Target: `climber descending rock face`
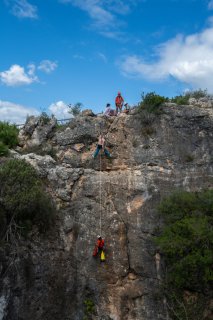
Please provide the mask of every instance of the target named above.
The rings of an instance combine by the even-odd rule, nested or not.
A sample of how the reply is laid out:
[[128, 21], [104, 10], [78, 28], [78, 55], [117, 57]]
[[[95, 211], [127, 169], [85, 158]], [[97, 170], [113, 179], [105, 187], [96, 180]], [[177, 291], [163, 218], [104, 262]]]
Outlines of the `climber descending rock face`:
[[101, 133], [98, 140], [98, 142], [97, 147], [95, 153], [93, 154], [93, 158], [96, 158], [100, 150], [102, 150], [107, 157], [111, 158], [111, 154], [110, 153], [105, 147], [105, 139], [103, 135]]
[[100, 255], [100, 261], [103, 262], [105, 261], [105, 257], [104, 246], [105, 243], [104, 238], [103, 240], [101, 236], [99, 236], [98, 235], [97, 240], [93, 253], [93, 257], [98, 257], [96, 256]]

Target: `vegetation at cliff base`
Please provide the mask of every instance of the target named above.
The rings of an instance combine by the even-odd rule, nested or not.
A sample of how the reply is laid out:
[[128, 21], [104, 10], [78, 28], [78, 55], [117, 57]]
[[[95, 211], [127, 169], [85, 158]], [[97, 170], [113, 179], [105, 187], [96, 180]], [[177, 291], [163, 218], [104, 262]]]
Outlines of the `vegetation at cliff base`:
[[32, 229], [33, 226], [37, 226], [39, 231], [44, 231], [50, 227], [54, 217], [54, 207], [50, 198], [46, 193], [43, 185], [34, 168], [29, 164], [22, 160], [13, 159], [4, 163], [0, 168], [0, 182], [1, 180], [0, 189], [0, 230], [1, 240], [7, 233], [19, 232], [25, 234]]
[[168, 269], [167, 280], [177, 287], [193, 289], [201, 289], [210, 284], [213, 279], [212, 267], [213, 263], [213, 190], [192, 193], [184, 191], [175, 193], [161, 202], [159, 209], [165, 220], [165, 225], [161, 235], [157, 237], [157, 242], [165, 258]]
[[[159, 207], [159, 213], [163, 216], [165, 224], [161, 233], [156, 239], [158, 245], [161, 253], [165, 261], [165, 277], [163, 284], [167, 298], [169, 308], [172, 313], [174, 319], [201, 320], [209, 296], [211, 296], [211, 287], [213, 280], [213, 274], [212, 270], [213, 260], [213, 190], [206, 190], [198, 192], [190, 192], [182, 191], [176, 192], [167, 198], [163, 199]], [[186, 292], [188, 295], [188, 302], [186, 298]]]
[[18, 143], [18, 133], [19, 131], [15, 125], [10, 124], [7, 122], [1, 122], [0, 120], [0, 156], [7, 155], [8, 153], [8, 149], [13, 147], [17, 145]]

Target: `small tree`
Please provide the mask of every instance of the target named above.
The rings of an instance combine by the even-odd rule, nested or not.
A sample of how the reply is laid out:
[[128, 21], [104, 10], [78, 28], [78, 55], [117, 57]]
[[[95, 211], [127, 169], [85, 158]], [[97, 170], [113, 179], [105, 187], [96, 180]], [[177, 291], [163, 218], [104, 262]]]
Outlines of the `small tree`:
[[78, 102], [78, 103], [73, 104], [75, 105], [70, 104], [68, 105], [69, 109], [69, 113], [73, 115], [75, 117], [80, 114], [82, 107], [82, 103]]

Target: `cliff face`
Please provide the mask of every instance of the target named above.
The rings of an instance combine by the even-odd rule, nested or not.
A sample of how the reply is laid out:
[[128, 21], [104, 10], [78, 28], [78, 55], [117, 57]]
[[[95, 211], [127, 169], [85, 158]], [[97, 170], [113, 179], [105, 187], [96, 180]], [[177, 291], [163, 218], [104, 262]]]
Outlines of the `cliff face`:
[[[20, 133], [21, 145], [27, 147], [39, 146], [45, 150], [55, 150], [57, 157], [55, 161], [51, 156], [40, 156], [33, 153], [22, 155], [13, 152], [13, 157], [24, 158], [36, 168], [40, 176], [45, 179], [48, 191], [52, 194], [57, 205], [59, 212], [54, 230], [42, 237], [35, 232], [31, 236], [31, 241], [21, 241], [16, 252], [2, 258], [1, 270], [0, 305], [0, 319], [9, 320], [62, 320], [80, 320], [84, 319], [109, 320], [143, 320], [169, 319], [164, 298], [159, 293], [159, 283], [163, 273], [161, 258], [157, 252], [152, 240], [161, 222], [157, 214], [156, 207], [162, 197], [168, 195], [177, 188], [194, 191], [213, 186], [212, 152], [213, 148], [213, 109], [188, 106], [178, 106], [171, 104], [164, 107], [164, 113], [152, 120], [151, 131], [141, 124], [140, 115], [135, 112], [129, 115], [122, 115], [108, 119], [102, 117], [82, 116], [75, 119], [65, 128], [57, 128], [53, 119], [50, 124], [42, 125], [32, 117]], [[106, 134], [108, 148], [112, 154], [112, 160], [104, 157], [91, 158], [101, 129]], [[106, 261], [102, 263], [92, 256], [96, 236], [101, 233], [106, 242]], [[89, 303], [94, 304], [91, 311], [85, 311]]]

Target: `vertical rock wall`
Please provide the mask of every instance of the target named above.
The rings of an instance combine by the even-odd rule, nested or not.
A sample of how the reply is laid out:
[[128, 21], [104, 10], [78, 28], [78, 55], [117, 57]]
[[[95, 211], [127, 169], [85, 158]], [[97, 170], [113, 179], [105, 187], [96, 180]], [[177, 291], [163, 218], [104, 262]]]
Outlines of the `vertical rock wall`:
[[[167, 106], [162, 115], [151, 123], [152, 134], [146, 134], [138, 114], [124, 115], [107, 119], [100, 117], [81, 117], [75, 120], [63, 131], [53, 131], [50, 138], [42, 136], [42, 145], [54, 148], [57, 153], [57, 162], [49, 156], [42, 156], [31, 154], [12, 156], [23, 158], [32, 164], [46, 181], [59, 210], [58, 218], [54, 230], [41, 237], [35, 233], [30, 241], [21, 241], [14, 256], [2, 254], [0, 301], [0, 320], [81, 320], [85, 319], [108, 320], [144, 320], [169, 319], [164, 298], [160, 293], [159, 286], [163, 271], [161, 258], [153, 242], [153, 237], [161, 223], [156, 208], [161, 198], [178, 188], [195, 191], [213, 186], [212, 160], [213, 140], [212, 109], [202, 109], [194, 107]], [[113, 160], [108, 160], [103, 157], [95, 159], [91, 157], [100, 129], [106, 134]], [[99, 258], [94, 258], [92, 254], [96, 237], [101, 231], [106, 243], [106, 262], [101, 263]], [[85, 312], [88, 301], [95, 305], [90, 313]], [[22, 130], [23, 142], [27, 140]], [[12, 257], [14, 264], [8, 267]]]

